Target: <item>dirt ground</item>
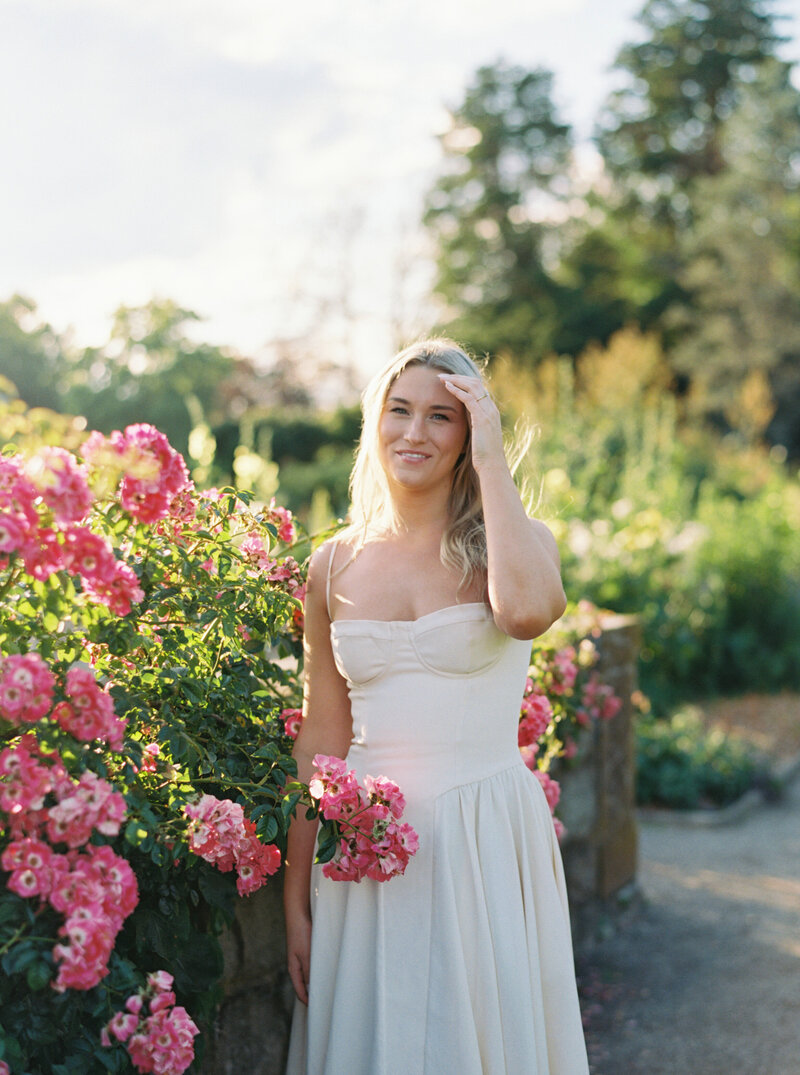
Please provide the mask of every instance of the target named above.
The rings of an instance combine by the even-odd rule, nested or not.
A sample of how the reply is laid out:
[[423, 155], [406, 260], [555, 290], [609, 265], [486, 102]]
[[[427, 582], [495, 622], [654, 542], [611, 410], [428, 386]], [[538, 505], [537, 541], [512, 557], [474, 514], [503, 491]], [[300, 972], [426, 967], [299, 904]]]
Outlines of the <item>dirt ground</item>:
[[[800, 1075], [800, 776], [794, 775], [778, 802], [765, 802], [727, 824], [691, 826], [678, 816], [640, 823], [639, 901], [621, 918], [616, 934], [598, 944], [579, 964], [591, 1075]], [[770, 720], [762, 703], [740, 699], [732, 718], [730, 705], [722, 705], [713, 718], [738, 722], [750, 736], [761, 735], [764, 752], [786, 762], [788, 734], [798, 735], [793, 752], [800, 748], [800, 711], [796, 694], [772, 703], [783, 715]]]

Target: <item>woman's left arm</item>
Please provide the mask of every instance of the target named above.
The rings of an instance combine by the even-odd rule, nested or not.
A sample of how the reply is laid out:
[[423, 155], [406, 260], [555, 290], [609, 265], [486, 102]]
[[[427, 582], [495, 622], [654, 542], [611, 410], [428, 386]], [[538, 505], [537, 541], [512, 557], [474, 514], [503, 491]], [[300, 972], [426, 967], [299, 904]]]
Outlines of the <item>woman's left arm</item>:
[[543, 522], [528, 517], [509, 469], [505, 456], [499, 411], [479, 379], [444, 373], [441, 377], [448, 388], [465, 406], [470, 419], [473, 463], [480, 480], [488, 553], [488, 597], [498, 628], [513, 637], [524, 639], [534, 638], [546, 631], [564, 612], [566, 601], [560, 573], [560, 561], [556, 542], [549, 528]]

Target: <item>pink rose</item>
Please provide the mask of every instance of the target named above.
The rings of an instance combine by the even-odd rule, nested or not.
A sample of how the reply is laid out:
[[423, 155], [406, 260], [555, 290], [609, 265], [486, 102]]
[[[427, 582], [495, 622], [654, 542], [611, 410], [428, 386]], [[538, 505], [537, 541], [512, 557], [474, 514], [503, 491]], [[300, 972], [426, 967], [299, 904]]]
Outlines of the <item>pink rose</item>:
[[87, 481], [86, 468], [78, 463], [70, 453], [62, 448], [49, 446], [41, 449], [28, 462], [26, 469], [28, 475], [44, 501], [53, 512], [57, 522], [62, 523], [76, 522], [85, 516], [91, 504], [92, 498]]
[[11, 655], [0, 661], [0, 715], [13, 724], [36, 722], [48, 712], [51, 706], [55, 679], [42, 658], [36, 652], [22, 655]]
[[539, 769], [535, 769], [533, 774], [539, 782], [544, 792], [551, 813], [553, 812], [560, 798], [560, 785], [545, 772]]
[[280, 717], [283, 722], [285, 734], [291, 738], [296, 739], [303, 717], [302, 710], [295, 708], [285, 708], [280, 712]]

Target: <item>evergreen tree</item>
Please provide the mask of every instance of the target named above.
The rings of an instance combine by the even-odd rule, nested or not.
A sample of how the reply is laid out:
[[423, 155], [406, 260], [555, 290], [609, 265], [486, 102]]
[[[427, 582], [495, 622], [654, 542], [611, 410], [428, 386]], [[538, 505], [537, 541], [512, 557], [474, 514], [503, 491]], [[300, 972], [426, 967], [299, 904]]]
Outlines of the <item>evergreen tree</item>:
[[[668, 312], [668, 321], [680, 331], [672, 350], [672, 364], [690, 378], [697, 408], [738, 426], [749, 423], [754, 433], [762, 432], [771, 417], [770, 435], [797, 453], [800, 449], [800, 329], [797, 314], [800, 302], [800, 95], [788, 80], [785, 66], [776, 61], [763, 65], [757, 78], [741, 92], [736, 109], [720, 128], [717, 139], [723, 168], [715, 177], [699, 177], [689, 187], [694, 225], [680, 239], [681, 281], [688, 299]], [[772, 411], [760, 429], [743, 414], [754, 395], [755, 376], [773, 398]]]
[[563, 288], [553, 279], [552, 267], [558, 257], [557, 231], [551, 220], [570, 189], [565, 175], [571, 153], [571, 130], [558, 117], [552, 98], [552, 74], [541, 69], [531, 71], [501, 62], [479, 69], [461, 105], [451, 112], [451, 126], [441, 140], [445, 156], [445, 170], [429, 194], [424, 219], [435, 243], [438, 272], [435, 289], [446, 305], [446, 328], [469, 346], [495, 353], [506, 350], [521, 359], [535, 360], [551, 348], [558, 335]]
[[600, 117], [598, 141], [609, 170], [628, 186], [638, 187], [641, 201], [658, 205], [673, 197], [672, 212], [680, 217], [686, 206], [681, 187], [694, 177], [716, 175], [726, 167], [720, 144], [720, 129], [735, 109], [745, 87], [756, 78], [761, 65], [775, 57], [775, 49], [783, 39], [776, 33], [770, 0], [648, 0], [637, 20], [645, 32], [644, 41], [622, 47], [614, 67], [624, 75], [624, 84], [610, 96]]

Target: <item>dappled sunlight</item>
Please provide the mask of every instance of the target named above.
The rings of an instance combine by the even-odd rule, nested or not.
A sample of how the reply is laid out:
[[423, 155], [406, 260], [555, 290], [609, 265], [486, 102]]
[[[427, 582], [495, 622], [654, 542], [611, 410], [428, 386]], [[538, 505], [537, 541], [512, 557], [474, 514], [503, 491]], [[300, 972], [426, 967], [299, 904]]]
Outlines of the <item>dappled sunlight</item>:
[[647, 868], [658, 876], [686, 889], [707, 891], [722, 898], [742, 902], [749, 902], [773, 909], [800, 912], [800, 880], [779, 877], [761, 874], [745, 875], [704, 869], [687, 873], [685, 865], [677, 866], [650, 862]]

